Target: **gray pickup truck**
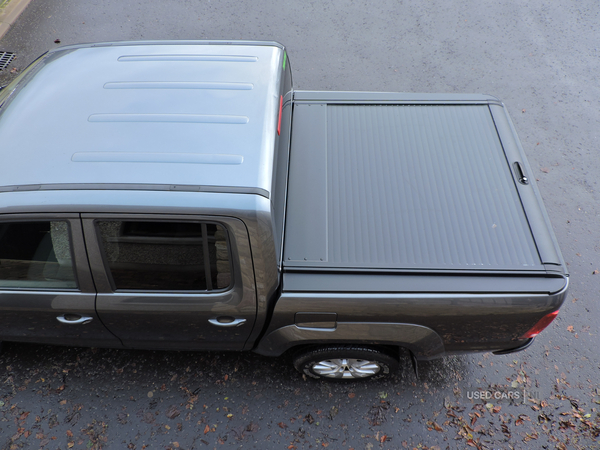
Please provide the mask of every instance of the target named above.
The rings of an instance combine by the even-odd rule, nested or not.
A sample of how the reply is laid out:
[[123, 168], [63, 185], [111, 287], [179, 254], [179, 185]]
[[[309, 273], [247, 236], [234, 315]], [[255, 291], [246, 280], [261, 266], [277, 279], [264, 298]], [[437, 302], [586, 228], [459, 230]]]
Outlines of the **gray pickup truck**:
[[555, 318], [568, 290], [568, 274], [525, 156], [503, 103], [491, 96], [469, 95], [294, 91], [286, 49], [276, 42], [166, 41], [162, 42], [120, 42], [67, 46], [45, 53], [0, 93], [0, 341], [81, 346], [190, 350], [249, 350], [274, 357], [292, 351], [295, 368], [308, 376], [345, 379], [380, 377], [397, 369], [400, 352], [409, 351], [415, 362], [468, 351], [508, 353], [524, 349]]

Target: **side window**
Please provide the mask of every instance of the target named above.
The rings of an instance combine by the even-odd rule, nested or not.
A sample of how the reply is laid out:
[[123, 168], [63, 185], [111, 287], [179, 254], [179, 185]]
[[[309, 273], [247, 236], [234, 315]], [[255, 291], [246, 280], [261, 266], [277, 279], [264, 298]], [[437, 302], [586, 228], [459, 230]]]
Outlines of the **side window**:
[[207, 291], [222, 290], [230, 287], [232, 279], [227, 233], [221, 225], [210, 223], [185, 222], [137, 221], [118, 221], [98, 220], [96, 224], [107, 270], [111, 276], [114, 289], [123, 290], [171, 291], [178, 290]]
[[77, 287], [72, 261], [69, 227], [68, 223], [64, 221], [38, 221], [34, 222], [12, 222], [0, 223], [0, 288], [32, 288], [71, 289]]

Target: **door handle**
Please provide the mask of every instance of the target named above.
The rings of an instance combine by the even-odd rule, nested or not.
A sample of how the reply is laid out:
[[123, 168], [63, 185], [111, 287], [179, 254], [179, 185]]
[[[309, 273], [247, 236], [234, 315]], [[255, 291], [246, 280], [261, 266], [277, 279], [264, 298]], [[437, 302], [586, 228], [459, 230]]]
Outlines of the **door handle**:
[[57, 319], [60, 322], [64, 324], [86, 324], [90, 323], [93, 319], [93, 317], [77, 315], [78, 314], [63, 314], [65, 315], [58, 316]]
[[237, 327], [243, 325], [246, 321], [246, 319], [235, 318], [230, 316], [222, 316], [208, 320], [210, 324], [222, 327]]

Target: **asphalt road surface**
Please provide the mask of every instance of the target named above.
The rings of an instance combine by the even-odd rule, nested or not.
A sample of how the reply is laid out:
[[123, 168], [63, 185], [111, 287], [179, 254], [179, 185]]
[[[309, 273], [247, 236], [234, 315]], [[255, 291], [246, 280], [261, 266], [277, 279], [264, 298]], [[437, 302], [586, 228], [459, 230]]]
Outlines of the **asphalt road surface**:
[[[12, 65], [0, 73], [0, 84], [5, 84], [41, 53], [57, 45], [108, 40], [168, 39], [241, 39], [276, 40], [286, 45], [293, 68], [296, 89], [471, 93], [492, 94], [502, 99], [507, 105], [521, 139], [571, 273], [571, 289], [557, 320], [524, 352], [506, 356], [480, 355], [457, 356], [422, 365], [418, 380], [412, 372], [407, 358], [403, 361], [404, 370], [388, 380], [359, 383], [329, 383], [302, 379], [286, 358], [272, 359], [248, 353], [190, 353], [58, 348], [20, 344], [7, 345], [0, 359], [0, 448], [210, 449], [217, 448], [304, 449], [329, 447], [333, 449], [600, 448], [599, 306], [600, 282], [600, 227], [598, 201], [600, 110], [599, 10], [597, 0], [555, 2], [414, 0], [251, 1], [211, 0], [152, 1], [34, 0], [0, 42], [0, 50], [18, 54]], [[488, 392], [491, 398], [473, 398], [477, 390]]]

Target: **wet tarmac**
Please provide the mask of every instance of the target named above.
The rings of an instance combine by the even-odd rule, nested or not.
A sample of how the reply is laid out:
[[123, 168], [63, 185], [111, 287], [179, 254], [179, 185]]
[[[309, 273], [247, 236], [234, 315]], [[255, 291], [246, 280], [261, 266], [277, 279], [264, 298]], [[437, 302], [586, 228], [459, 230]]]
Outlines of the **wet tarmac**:
[[417, 380], [407, 357], [402, 360], [403, 370], [389, 380], [343, 383], [306, 380], [293, 369], [289, 358], [267, 358], [251, 353], [201, 353], [62, 348], [9, 343], [0, 357], [0, 448], [91, 449], [156, 448], [365, 449], [542, 449], [600, 448], [600, 358], [599, 351], [600, 237], [598, 197], [600, 106], [600, 64], [597, 31], [600, 15], [596, 2], [589, 0], [560, 4], [536, 0], [525, 3], [444, 2], [335, 0], [327, 3], [300, 1], [151, 1], [146, 2], [34, 0], [0, 42], [0, 51], [16, 52], [17, 58], [0, 75], [0, 85], [5, 84], [41, 53], [55, 46], [82, 42], [143, 39], [243, 39], [276, 40], [287, 46], [297, 89], [480, 93], [495, 95], [506, 103], [531, 165], [571, 275], [571, 289], [557, 320], [524, 352], [506, 356], [480, 355], [455, 356], [421, 365]]

